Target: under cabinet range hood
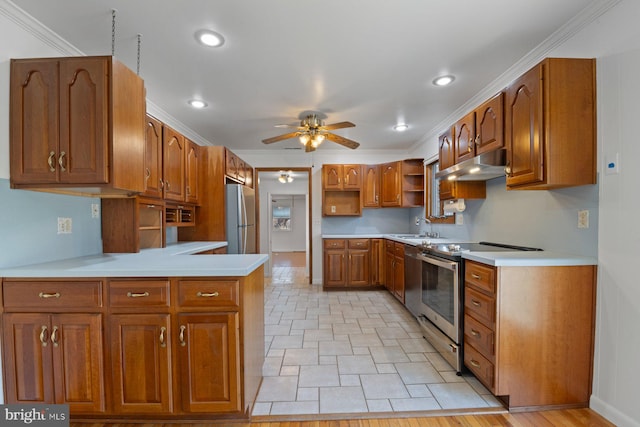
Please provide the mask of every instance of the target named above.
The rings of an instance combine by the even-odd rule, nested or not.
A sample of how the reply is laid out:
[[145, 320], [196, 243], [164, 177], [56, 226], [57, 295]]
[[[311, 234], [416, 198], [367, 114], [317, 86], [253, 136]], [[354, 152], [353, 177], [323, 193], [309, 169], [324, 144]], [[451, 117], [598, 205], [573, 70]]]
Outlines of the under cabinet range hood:
[[436, 179], [454, 179], [460, 181], [485, 181], [505, 175], [506, 153], [506, 149], [501, 149], [481, 154], [473, 158], [463, 161], [436, 173]]

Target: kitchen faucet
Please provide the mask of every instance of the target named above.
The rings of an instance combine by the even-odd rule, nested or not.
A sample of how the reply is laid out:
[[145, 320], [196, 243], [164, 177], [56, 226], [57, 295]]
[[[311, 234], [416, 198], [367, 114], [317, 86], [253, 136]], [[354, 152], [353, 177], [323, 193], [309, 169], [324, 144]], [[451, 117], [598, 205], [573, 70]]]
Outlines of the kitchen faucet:
[[440, 237], [438, 232], [433, 232], [432, 229], [432, 221], [429, 219], [425, 217], [419, 218], [421, 217], [416, 217], [416, 221], [415, 225], [418, 226], [420, 225], [420, 221], [424, 221], [425, 223], [429, 224], [429, 230], [430, 231], [426, 232], [426, 237], [436, 238]]

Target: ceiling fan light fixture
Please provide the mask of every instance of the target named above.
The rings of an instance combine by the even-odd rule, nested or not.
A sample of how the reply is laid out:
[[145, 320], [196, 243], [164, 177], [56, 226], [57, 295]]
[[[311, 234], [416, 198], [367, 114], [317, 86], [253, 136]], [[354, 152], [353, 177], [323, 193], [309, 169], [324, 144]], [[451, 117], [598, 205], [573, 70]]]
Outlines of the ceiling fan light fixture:
[[324, 141], [325, 137], [325, 135], [321, 134], [315, 134], [311, 139], [311, 141], [312, 147], [316, 148]]
[[292, 172], [293, 171], [289, 171], [287, 172], [281, 171], [279, 176], [278, 179], [279, 182], [284, 184], [285, 183], [290, 183], [293, 181]]
[[444, 75], [435, 78], [432, 83], [437, 86], [441, 87], [449, 85], [455, 80], [455, 76], [451, 75]]
[[219, 47], [223, 45], [225, 41], [224, 37], [220, 34], [214, 31], [206, 29], [202, 29], [195, 32], [195, 38], [199, 43], [208, 47]]
[[402, 132], [406, 131], [409, 127], [407, 124], [403, 123], [399, 123], [394, 126], [393, 127], [394, 130], [398, 132]]
[[309, 142], [311, 140], [311, 136], [307, 133], [303, 133], [299, 135], [299, 140], [301, 144], [306, 146]]

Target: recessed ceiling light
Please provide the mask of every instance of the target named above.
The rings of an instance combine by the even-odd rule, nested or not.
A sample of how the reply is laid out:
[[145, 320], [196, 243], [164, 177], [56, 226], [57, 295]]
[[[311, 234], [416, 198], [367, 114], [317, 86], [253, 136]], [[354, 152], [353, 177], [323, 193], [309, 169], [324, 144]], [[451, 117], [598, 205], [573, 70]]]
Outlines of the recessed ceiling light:
[[400, 123], [398, 124], [397, 124], [392, 128], [396, 131], [401, 132], [405, 131], [410, 127], [406, 124], [404, 123]]
[[195, 37], [198, 42], [206, 46], [211, 47], [219, 47], [223, 45], [225, 41], [224, 37], [220, 34], [211, 30], [207, 30], [203, 29], [196, 32]]
[[445, 76], [440, 76], [433, 80], [433, 84], [437, 86], [446, 86], [452, 83], [455, 79], [456, 78], [452, 75], [443, 75]]
[[201, 109], [207, 107], [208, 104], [205, 102], [201, 100], [197, 99], [193, 99], [188, 101], [188, 104], [192, 107], [197, 109]]

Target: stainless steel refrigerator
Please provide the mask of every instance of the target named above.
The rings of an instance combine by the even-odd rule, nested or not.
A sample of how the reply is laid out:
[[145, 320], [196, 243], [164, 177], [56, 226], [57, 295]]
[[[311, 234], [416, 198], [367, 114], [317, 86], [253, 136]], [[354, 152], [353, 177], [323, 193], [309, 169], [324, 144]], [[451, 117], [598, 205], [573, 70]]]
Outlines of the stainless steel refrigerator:
[[225, 193], [226, 221], [226, 233], [228, 245], [227, 250], [227, 254], [247, 254], [256, 253], [256, 235], [255, 212], [255, 194], [253, 189], [239, 184], [226, 184]]

